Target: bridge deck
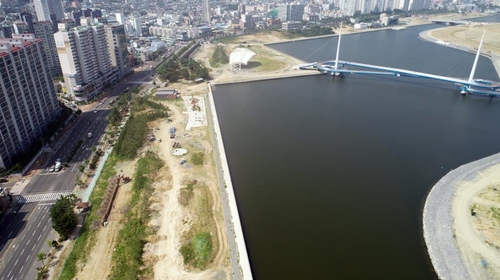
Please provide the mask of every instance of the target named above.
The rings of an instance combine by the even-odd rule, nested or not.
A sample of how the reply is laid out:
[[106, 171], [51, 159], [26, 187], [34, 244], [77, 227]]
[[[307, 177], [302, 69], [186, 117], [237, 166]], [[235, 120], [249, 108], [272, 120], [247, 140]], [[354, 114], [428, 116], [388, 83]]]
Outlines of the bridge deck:
[[[405, 77], [424, 78], [436, 80], [453, 83], [460, 89], [462, 93], [471, 93], [496, 97], [500, 97], [500, 82], [477, 79], [469, 81], [468, 79], [460, 78], [450, 77], [402, 69], [375, 65], [339, 60], [337, 69], [334, 68], [336, 63], [335, 59], [330, 61], [311, 63], [299, 66], [299, 69], [306, 70], [317, 70], [325, 74], [330, 74], [334, 75], [339, 74], [350, 74], [373, 75], [377, 75], [401, 77]], [[347, 66], [348, 66], [374, 70], [376, 71], [356, 70], [351, 70], [344, 68]]]

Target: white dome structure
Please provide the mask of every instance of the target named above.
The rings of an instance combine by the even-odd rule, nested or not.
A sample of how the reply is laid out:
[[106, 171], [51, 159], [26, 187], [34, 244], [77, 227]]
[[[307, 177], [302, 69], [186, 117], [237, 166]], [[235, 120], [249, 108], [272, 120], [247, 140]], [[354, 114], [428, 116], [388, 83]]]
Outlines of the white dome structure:
[[242, 48], [236, 48], [230, 55], [229, 60], [230, 66], [232, 70], [239, 70], [241, 69], [241, 65], [247, 65], [248, 61], [256, 54], [254, 52], [248, 49]]

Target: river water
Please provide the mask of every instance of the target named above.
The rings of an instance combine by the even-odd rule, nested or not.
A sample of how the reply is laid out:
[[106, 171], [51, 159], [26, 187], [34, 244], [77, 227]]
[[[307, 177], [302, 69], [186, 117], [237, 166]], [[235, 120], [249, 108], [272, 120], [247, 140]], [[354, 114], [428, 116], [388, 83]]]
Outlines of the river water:
[[[422, 79], [355, 76], [333, 79], [327, 76], [311, 76], [217, 86], [214, 95], [253, 272], [256, 279], [436, 279], [423, 241], [421, 219], [423, 203], [430, 188], [447, 172], [463, 164], [500, 151], [500, 100], [474, 96], [462, 97], [454, 85]], [[417, 36], [422, 31], [435, 26], [416, 26], [401, 31], [387, 30], [342, 37], [341, 59], [459, 77], [468, 77], [474, 58], [473, 54], [422, 41]], [[309, 62], [334, 59], [337, 37], [273, 45], [277, 49]], [[476, 77], [499, 80], [490, 61], [481, 57]]]

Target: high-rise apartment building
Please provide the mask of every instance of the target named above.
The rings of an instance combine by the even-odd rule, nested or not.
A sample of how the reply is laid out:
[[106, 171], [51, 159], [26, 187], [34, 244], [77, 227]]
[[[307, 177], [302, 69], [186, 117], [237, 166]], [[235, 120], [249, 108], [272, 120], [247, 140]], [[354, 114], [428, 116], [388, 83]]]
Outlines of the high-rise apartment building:
[[36, 143], [40, 143], [41, 137], [46, 130], [48, 124], [56, 119], [61, 110], [52, 81], [51, 75], [46, 63], [41, 39], [37, 39], [31, 34], [12, 34], [13, 38], [5, 39], [0, 39], [0, 168], [11, 168], [17, 155], [27, 151]]
[[90, 101], [99, 94], [107, 83], [113, 82], [117, 79], [118, 69], [112, 67], [111, 62], [110, 53], [108, 47], [106, 32], [103, 25], [87, 26], [77, 27], [67, 31], [60, 31], [54, 34], [58, 53], [61, 64], [65, 84], [66, 92], [77, 101]]
[[211, 11], [210, 0], [203, 0], [202, 5], [202, 19], [208, 23], [210, 23], [211, 19]]
[[141, 22], [139, 18], [136, 18], [132, 19], [132, 25], [134, 30], [134, 34], [133, 36], [137, 37], [141, 37], [142, 35], [142, 26]]
[[42, 21], [38, 22], [33, 22], [34, 33], [36, 38], [42, 39], [44, 51], [46, 57], [46, 61], [53, 76], [60, 75], [62, 72], [58, 54], [57, 53], [57, 49], [54, 38], [53, 33], [53, 27], [51, 21]]
[[15, 34], [23, 34], [30, 33], [29, 28], [29, 27], [25, 22], [21, 21], [17, 21], [13, 23], [13, 26]]
[[78, 25], [75, 20], [71, 19], [65, 19], [58, 22], [58, 26], [57, 30], [60, 31], [68, 31], [78, 26]]
[[125, 28], [123, 24], [119, 25], [106, 25], [105, 28], [107, 37], [108, 47], [110, 51], [111, 61], [111, 65], [118, 68], [119, 73], [117, 77], [121, 78], [131, 70], [128, 61], [128, 57], [129, 55], [127, 47], [127, 42]]
[[120, 24], [124, 24], [125, 22], [125, 17], [123, 13], [118, 13], [114, 14], [116, 15], [116, 21]]
[[278, 5], [277, 10], [278, 14], [278, 18], [283, 22], [292, 21], [301, 21], [303, 17], [305, 5], [293, 4], [285, 4], [283, 5]]
[[54, 14], [56, 18], [56, 20], [60, 20], [64, 19], [64, 12], [61, 0], [34, 0], [34, 4], [37, 17], [38, 21], [50, 21], [51, 19], [50, 14]]

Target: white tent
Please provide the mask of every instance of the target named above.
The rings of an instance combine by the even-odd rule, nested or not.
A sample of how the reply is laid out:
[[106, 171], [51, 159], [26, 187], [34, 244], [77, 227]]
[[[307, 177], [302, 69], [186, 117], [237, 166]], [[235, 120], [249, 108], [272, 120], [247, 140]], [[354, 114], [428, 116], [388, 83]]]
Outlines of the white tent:
[[248, 61], [256, 54], [254, 52], [248, 49], [242, 48], [236, 48], [230, 55], [230, 66], [232, 70], [239, 70], [241, 69], [241, 65], [247, 65]]

